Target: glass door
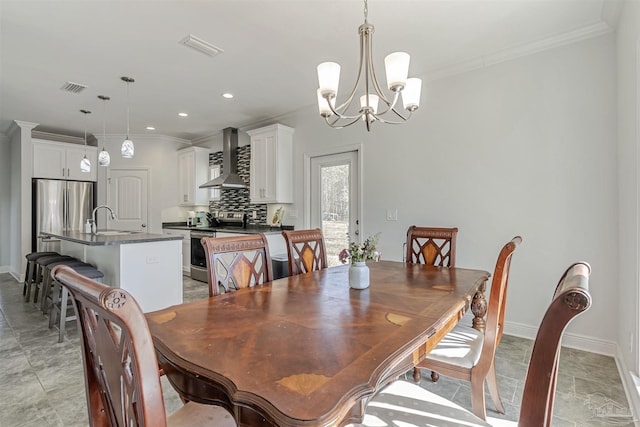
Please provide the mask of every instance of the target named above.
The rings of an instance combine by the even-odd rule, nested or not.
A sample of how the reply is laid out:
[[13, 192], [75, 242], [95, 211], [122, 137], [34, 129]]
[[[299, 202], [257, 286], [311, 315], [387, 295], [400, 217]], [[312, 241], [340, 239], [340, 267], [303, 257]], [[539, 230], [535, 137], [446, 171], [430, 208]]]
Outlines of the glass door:
[[357, 151], [349, 151], [349, 152], [311, 157], [310, 196], [311, 196], [310, 211], [311, 228], [320, 228], [323, 232], [329, 266], [339, 265], [338, 255], [342, 249], [347, 248], [349, 241], [359, 241], [359, 185], [358, 158]]

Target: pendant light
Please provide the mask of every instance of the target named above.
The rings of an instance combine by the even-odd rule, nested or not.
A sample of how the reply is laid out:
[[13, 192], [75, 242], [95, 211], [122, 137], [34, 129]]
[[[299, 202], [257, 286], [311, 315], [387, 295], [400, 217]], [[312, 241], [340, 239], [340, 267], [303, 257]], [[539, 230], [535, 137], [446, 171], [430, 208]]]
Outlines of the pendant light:
[[134, 154], [134, 144], [129, 135], [129, 84], [135, 82], [134, 78], [126, 77], [121, 77], [121, 80], [127, 83], [127, 128], [126, 138], [123, 142], [121, 147], [121, 151], [122, 157], [127, 158], [133, 158]]
[[90, 112], [92, 111], [84, 110], [80, 110], [85, 116], [84, 137], [85, 153], [83, 158], [80, 163], [80, 166], [81, 172], [88, 173], [92, 172], [91, 171], [91, 165], [90, 161], [87, 157], [86, 155], [87, 137], [87, 128], [86, 124], [87, 120], [87, 115], [92, 113]]
[[100, 95], [97, 97], [103, 101], [103, 146], [102, 150], [98, 156], [98, 165], [101, 166], [106, 167], [110, 165], [110, 156], [104, 147], [104, 144], [106, 140], [106, 101], [111, 99], [107, 96]]

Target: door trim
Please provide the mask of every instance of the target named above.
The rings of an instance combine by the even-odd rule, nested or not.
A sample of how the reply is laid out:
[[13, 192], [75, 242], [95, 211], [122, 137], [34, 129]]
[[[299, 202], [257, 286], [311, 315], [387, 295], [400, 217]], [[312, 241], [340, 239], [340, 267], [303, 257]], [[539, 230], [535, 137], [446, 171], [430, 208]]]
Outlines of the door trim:
[[364, 215], [363, 206], [363, 156], [364, 144], [353, 144], [344, 146], [327, 148], [322, 150], [304, 153], [303, 189], [304, 199], [303, 207], [304, 211], [304, 217], [303, 228], [309, 228], [311, 223], [311, 158], [316, 157], [345, 153], [355, 151], [358, 164], [358, 191], [359, 197], [356, 202], [360, 218], [360, 236], [364, 235], [365, 228], [363, 219]]

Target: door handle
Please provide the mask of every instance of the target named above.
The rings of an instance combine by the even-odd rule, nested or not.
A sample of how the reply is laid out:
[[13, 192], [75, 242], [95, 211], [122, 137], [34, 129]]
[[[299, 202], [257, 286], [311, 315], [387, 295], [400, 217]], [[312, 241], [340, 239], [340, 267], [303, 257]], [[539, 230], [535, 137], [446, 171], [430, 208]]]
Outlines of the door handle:
[[143, 228], [146, 228], [146, 224], [142, 223], [144, 224], [141, 224], [142, 229]]

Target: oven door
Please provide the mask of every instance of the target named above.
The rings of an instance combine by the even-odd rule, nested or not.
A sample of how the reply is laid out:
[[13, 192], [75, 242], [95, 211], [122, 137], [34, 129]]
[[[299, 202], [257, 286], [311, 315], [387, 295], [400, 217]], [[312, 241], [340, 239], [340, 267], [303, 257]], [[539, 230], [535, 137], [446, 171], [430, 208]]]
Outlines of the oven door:
[[215, 237], [215, 232], [200, 232], [191, 230], [191, 278], [200, 281], [207, 282], [207, 271], [205, 250], [201, 243], [201, 239], [204, 237]]

